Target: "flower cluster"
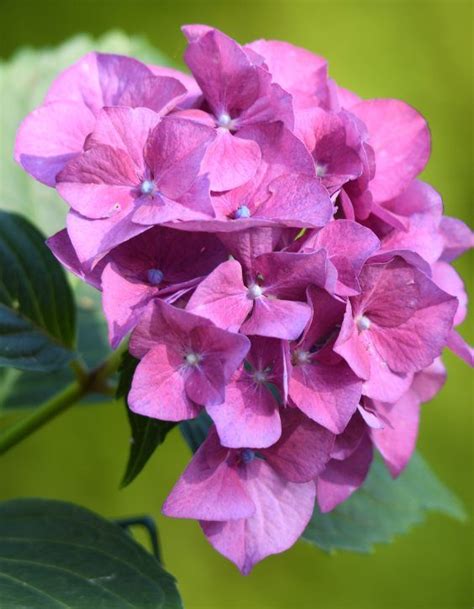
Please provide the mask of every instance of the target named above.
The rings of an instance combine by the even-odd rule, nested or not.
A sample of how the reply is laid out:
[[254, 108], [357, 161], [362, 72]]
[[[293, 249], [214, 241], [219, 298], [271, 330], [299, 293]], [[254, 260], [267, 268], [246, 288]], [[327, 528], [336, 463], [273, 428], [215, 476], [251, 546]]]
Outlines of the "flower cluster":
[[197, 519], [211, 544], [246, 573], [263, 557], [289, 548], [301, 536], [317, 502], [322, 512], [330, 511], [363, 484], [376, 448], [394, 477], [404, 469], [415, 447], [421, 403], [431, 399], [442, 386], [446, 374], [439, 355], [446, 346], [470, 363], [473, 354], [455, 329], [466, 314], [466, 297], [461, 280], [449, 262], [471, 246], [471, 232], [461, 221], [443, 216], [441, 196], [418, 177], [430, 155], [430, 134], [424, 118], [405, 102], [389, 99], [363, 100], [328, 78], [326, 60], [284, 42], [261, 40], [242, 46], [218, 30], [203, 26], [183, 27], [188, 43], [184, 58], [193, 76], [168, 68], [148, 66], [128, 57], [94, 53], [85, 56], [55, 79], [43, 104], [26, 118], [18, 131], [15, 158], [31, 176], [56, 189], [70, 207], [66, 229], [48, 239], [49, 247], [67, 268], [102, 291], [111, 344], [115, 347], [131, 333], [129, 351], [140, 360], [128, 399], [133, 412], [171, 422], [192, 419], [205, 409], [215, 424], [167, 499], [163, 509], [167, 516]]

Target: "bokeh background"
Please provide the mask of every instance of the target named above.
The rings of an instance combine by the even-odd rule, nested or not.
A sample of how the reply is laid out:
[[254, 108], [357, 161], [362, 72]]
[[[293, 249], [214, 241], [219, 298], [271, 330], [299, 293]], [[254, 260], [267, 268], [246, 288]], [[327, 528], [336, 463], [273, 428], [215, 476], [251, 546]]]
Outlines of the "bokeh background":
[[[287, 553], [266, 559], [247, 579], [209, 547], [195, 522], [168, 520], [160, 515], [160, 505], [189, 458], [189, 452], [177, 431], [172, 433], [137, 480], [125, 490], [117, 489], [127, 455], [129, 433], [123, 407], [117, 403], [71, 409], [0, 460], [0, 500], [20, 496], [43, 496], [75, 501], [109, 517], [148, 513], [158, 520], [166, 567], [177, 577], [187, 609], [422, 609], [459, 609], [472, 606], [472, 528], [433, 514], [408, 534], [380, 547], [371, 555], [358, 555], [341, 552], [330, 556], [302, 542]], [[40, 47], [55, 46], [78, 32], [98, 36], [112, 29], [144, 36], [180, 67], [184, 42], [178, 27], [184, 23], [197, 22], [215, 25], [243, 43], [259, 37], [285, 39], [329, 58], [331, 77], [365, 97], [394, 97], [404, 99], [420, 110], [429, 121], [433, 138], [433, 155], [424, 176], [442, 193], [447, 213], [472, 223], [473, 165], [473, 3], [457, 1], [320, 1], [186, 2], [174, 1], [1, 0], [0, 5], [0, 57], [8, 61], [21, 46]], [[472, 516], [472, 468], [473, 462], [472, 383], [467, 367], [446, 353], [449, 381], [437, 399], [424, 406], [419, 448], [439, 477], [461, 497]], [[469, 260], [467, 256], [456, 264], [466, 280], [469, 276]], [[472, 329], [465, 324], [461, 331], [473, 340]], [[12, 145], [2, 134], [2, 148]], [[1, 180], [9, 182], [9, 175], [3, 170]]]

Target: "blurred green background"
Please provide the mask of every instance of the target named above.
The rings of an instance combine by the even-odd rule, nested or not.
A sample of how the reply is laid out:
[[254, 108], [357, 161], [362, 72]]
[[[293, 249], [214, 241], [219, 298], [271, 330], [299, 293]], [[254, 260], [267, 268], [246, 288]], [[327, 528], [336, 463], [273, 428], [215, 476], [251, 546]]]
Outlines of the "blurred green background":
[[[160, 514], [161, 503], [190, 456], [178, 432], [173, 432], [135, 483], [125, 490], [117, 490], [127, 455], [129, 433], [123, 407], [115, 403], [70, 410], [0, 460], [0, 500], [18, 496], [43, 496], [75, 501], [109, 517], [148, 513], [158, 520], [167, 568], [177, 577], [187, 609], [418, 609], [454, 609], [472, 606], [472, 527], [435, 515], [403, 537], [369, 555], [338, 554], [331, 557], [302, 542], [285, 554], [267, 559], [246, 578], [208, 546], [196, 523], [164, 519]], [[96, 36], [113, 29], [144, 36], [180, 66], [184, 43], [178, 28], [182, 23], [199, 22], [214, 25], [243, 42], [262, 37], [283, 39], [308, 48], [329, 58], [331, 75], [340, 83], [366, 97], [398, 97], [410, 102], [428, 118], [433, 136], [433, 155], [424, 177], [442, 193], [447, 213], [472, 223], [473, 117], [472, 81], [473, 65], [473, 3], [447, 1], [301, 2], [294, 1], [252, 2], [72, 1], [0, 1], [0, 55], [5, 61], [21, 46], [45, 47], [58, 44], [81, 31]], [[473, 463], [472, 388], [468, 368], [447, 353], [448, 383], [438, 398], [424, 407], [419, 447], [441, 479], [461, 497], [472, 516], [472, 467]], [[467, 280], [470, 271], [467, 256], [456, 265]], [[463, 334], [473, 339], [472, 331], [464, 323]], [[5, 171], [0, 180], [9, 181]], [[29, 90], [23, 91], [27, 104]], [[2, 133], [2, 149], [7, 143]]]

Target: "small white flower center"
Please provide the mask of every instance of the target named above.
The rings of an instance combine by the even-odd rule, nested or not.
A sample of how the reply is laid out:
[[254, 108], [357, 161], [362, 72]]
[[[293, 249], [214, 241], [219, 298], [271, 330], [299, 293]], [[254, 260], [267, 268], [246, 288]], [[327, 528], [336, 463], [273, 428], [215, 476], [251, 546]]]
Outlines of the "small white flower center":
[[164, 274], [161, 270], [156, 268], [152, 268], [147, 271], [147, 278], [150, 284], [155, 285], [155, 286], [160, 284], [163, 280], [164, 276]]
[[225, 129], [230, 130], [236, 129], [235, 128], [235, 122], [228, 113], [223, 112], [219, 116], [217, 120], [218, 126]]
[[258, 383], [264, 383], [267, 379], [267, 375], [265, 371], [258, 371], [258, 370], [254, 372], [253, 376], [254, 380]]
[[371, 325], [371, 320], [367, 317], [364, 315], [360, 315], [356, 320], [356, 324], [359, 331], [363, 331], [369, 329]]
[[196, 353], [192, 352], [189, 352], [185, 357], [186, 363], [191, 366], [195, 366], [198, 365], [201, 359], [200, 355]]
[[310, 352], [302, 350], [296, 350], [293, 354], [293, 363], [296, 365], [300, 365], [309, 363], [311, 359], [311, 355]]
[[140, 191], [143, 195], [147, 195], [152, 194], [155, 192], [155, 183], [151, 180], [145, 180], [141, 183], [140, 187]]
[[321, 178], [326, 176], [327, 171], [327, 165], [322, 163], [316, 163], [316, 175]]
[[263, 288], [256, 284], [254, 284], [248, 287], [248, 291], [247, 293], [249, 298], [253, 300], [257, 299], [261, 297], [263, 293]]
[[247, 206], [243, 205], [242, 205], [235, 211], [234, 216], [237, 219], [245, 218], [249, 218], [251, 214], [250, 210]]

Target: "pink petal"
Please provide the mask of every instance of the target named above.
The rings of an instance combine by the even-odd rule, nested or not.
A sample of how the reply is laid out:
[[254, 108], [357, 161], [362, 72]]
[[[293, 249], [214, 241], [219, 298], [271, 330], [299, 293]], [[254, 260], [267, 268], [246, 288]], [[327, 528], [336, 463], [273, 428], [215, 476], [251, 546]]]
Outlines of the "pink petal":
[[68, 101], [50, 103], [39, 107], [25, 118], [19, 128], [16, 138], [14, 156], [16, 161], [33, 177], [46, 185], [54, 187], [56, 183], [56, 176], [63, 169], [67, 162], [76, 157], [81, 151], [87, 135], [93, 130], [95, 122], [94, 116], [87, 108], [80, 104]]
[[267, 556], [285, 551], [295, 543], [304, 530], [312, 515], [315, 495], [315, 486], [313, 482], [298, 484], [282, 480], [264, 461], [256, 459], [249, 465], [246, 475], [246, 489], [257, 508], [254, 515], [246, 519], [223, 522], [200, 522], [203, 530], [213, 547], [237, 565], [243, 574], [248, 574], [255, 564]]
[[392, 476], [397, 477], [407, 465], [415, 449], [418, 431], [420, 413], [419, 400], [413, 392], [409, 391], [393, 405], [387, 405], [376, 402], [376, 408], [381, 411], [390, 424], [381, 429], [371, 429], [370, 434], [374, 444], [381, 454]]
[[391, 99], [375, 99], [364, 101], [352, 107], [351, 111], [366, 124], [369, 132], [369, 143], [375, 152], [376, 162], [376, 174], [369, 187], [375, 202], [387, 201], [399, 195], [418, 174], [424, 169], [430, 154], [430, 133], [425, 120], [417, 111], [402, 101]]
[[320, 510], [324, 513], [329, 512], [352, 495], [363, 483], [369, 471], [372, 460], [373, 454], [372, 444], [367, 434], [357, 448], [347, 459], [340, 461], [334, 459], [330, 461], [323, 473], [317, 479], [317, 499]]
[[334, 435], [302, 414], [297, 408], [287, 408], [282, 411], [282, 432], [281, 437], [277, 443], [261, 452], [265, 459], [277, 473], [285, 479], [294, 482], [308, 482], [321, 473], [329, 460], [334, 443]]
[[275, 443], [281, 435], [281, 425], [277, 402], [267, 387], [260, 383], [253, 382], [251, 375], [246, 371], [241, 369], [226, 387], [226, 400], [223, 404], [206, 408], [216, 425], [220, 440], [223, 445], [232, 448], [246, 447], [251, 448], [265, 448]]
[[281, 300], [274, 298], [261, 297], [254, 301], [254, 307], [248, 320], [243, 323], [240, 330], [246, 334], [279, 338], [286, 340], [294, 340], [298, 338], [303, 331], [310, 317], [311, 311], [308, 305], [304, 303]]
[[220, 264], [196, 289], [188, 303], [186, 309], [191, 312], [211, 320], [216, 326], [233, 331], [238, 330], [252, 308], [252, 302], [247, 296], [247, 289], [243, 283], [241, 265], [235, 260], [229, 260]]
[[138, 414], [162, 420], [178, 421], [195, 418], [199, 413], [201, 408], [189, 400], [186, 394], [185, 387], [186, 375], [182, 365], [182, 357], [164, 345], [157, 344], [141, 360], [134, 375], [130, 392], [128, 396], [128, 403], [131, 410]]
[[251, 517], [255, 512], [255, 506], [250, 495], [241, 479], [237, 470], [228, 463], [227, 458], [228, 450], [220, 446], [215, 430], [211, 429], [207, 438], [198, 450], [166, 500], [162, 511], [167, 516], [179, 518], [190, 518], [204, 520], [236, 520]]
[[252, 178], [256, 173], [261, 157], [261, 152], [257, 142], [246, 140], [231, 134], [228, 130], [219, 128], [215, 140], [208, 146], [201, 170], [209, 174], [211, 190], [219, 192], [238, 187]]

